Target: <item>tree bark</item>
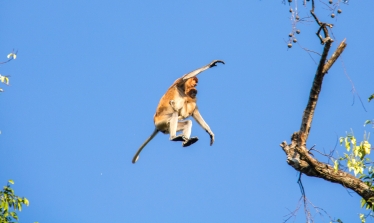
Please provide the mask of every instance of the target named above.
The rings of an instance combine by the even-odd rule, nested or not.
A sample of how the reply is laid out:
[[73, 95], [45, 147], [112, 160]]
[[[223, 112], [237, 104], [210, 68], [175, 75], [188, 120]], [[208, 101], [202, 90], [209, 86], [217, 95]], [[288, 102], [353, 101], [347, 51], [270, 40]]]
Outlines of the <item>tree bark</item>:
[[[296, 170], [308, 176], [321, 178], [328, 181], [339, 184], [354, 191], [368, 202], [370, 198], [374, 199], [374, 191], [370, 189], [370, 187], [358, 178], [346, 172], [340, 170], [336, 171], [332, 166], [325, 163], [320, 162], [311, 155], [306, 147], [306, 142], [311, 128], [311, 124], [313, 119], [319, 95], [322, 88], [323, 79], [325, 75], [342, 53], [347, 45], [344, 39], [340, 44], [329, 60], [326, 61], [328, 54], [332, 44], [333, 40], [328, 37], [328, 33], [324, 32], [327, 39], [315, 76], [310, 93], [308, 102], [303, 114], [301, 126], [299, 131], [294, 133], [291, 138], [291, 144], [287, 144], [285, 141], [280, 144], [287, 156], [287, 163]], [[318, 21], [319, 25], [323, 26], [323, 24]]]

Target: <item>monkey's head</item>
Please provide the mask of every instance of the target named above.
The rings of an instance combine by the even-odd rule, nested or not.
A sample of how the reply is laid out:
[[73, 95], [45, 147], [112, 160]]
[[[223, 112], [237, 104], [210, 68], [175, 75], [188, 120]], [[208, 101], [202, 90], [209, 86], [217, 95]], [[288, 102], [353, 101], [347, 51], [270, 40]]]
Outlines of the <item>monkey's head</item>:
[[191, 88], [193, 89], [189, 89], [189, 91], [185, 93], [190, 97], [194, 99], [195, 97], [196, 99], [197, 92], [196, 88]]
[[197, 77], [195, 77], [188, 79], [185, 83], [185, 94], [192, 98], [195, 98], [197, 94], [197, 90], [196, 90], [195, 86], [197, 86], [198, 81]]

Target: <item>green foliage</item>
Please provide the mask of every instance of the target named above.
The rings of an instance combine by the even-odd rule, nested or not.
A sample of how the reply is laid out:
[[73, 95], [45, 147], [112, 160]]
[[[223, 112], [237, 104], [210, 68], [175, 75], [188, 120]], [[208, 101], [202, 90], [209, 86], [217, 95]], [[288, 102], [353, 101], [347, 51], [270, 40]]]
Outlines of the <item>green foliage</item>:
[[9, 54], [7, 56], [8, 59], [16, 59], [16, 53], [13, 52]]
[[1, 191], [0, 192], [0, 223], [10, 223], [17, 222], [18, 220], [18, 216], [16, 212], [17, 211], [21, 211], [22, 209], [22, 205], [26, 205], [27, 206], [29, 205], [29, 201], [24, 197], [20, 197], [14, 194], [14, 190], [12, 189], [10, 185], [15, 183], [14, 182], [13, 180], [9, 180], [7, 186], [4, 186], [3, 190]]
[[[344, 146], [348, 153], [344, 153], [344, 156], [339, 158], [334, 161], [334, 167], [335, 171], [338, 171], [340, 165], [345, 162], [347, 167], [349, 171], [353, 171], [355, 176], [362, 180], [372, 190], [374, 190], [374, 184], [373, 186], [374, 178], [374, 168], [371, 163], [373, 163], [367, 155], [369, 155], [371, 151], [371, 145], [369, 142], [369, 134], [365, 133], [362, 141], [358, 143], [352, 131], [344, 137], [340, 137], [339, 141], [341, 146], [345, 145]], [[374, 212], [374, 198], [367, 200], [361, 198], [361, 207]], [[360, 214], [359, 216], [362, 223], [366, 223], [366, 218], [364, 214]]]
[[[373, 179], [374, 181], [374, 168], [371, 166], [367, 168], [367, 174], [363, 174], [359, 177], [363, 182], [369, 186], [371, 190], [374, 190]], [[364, 208], [365, 206], [365, 209], [373, 211], [374, 209], [373, 201], [374, 203], [374, 198], [369, 198], [371, 199], [366, 200], [362, 198], [361, 201], [361, 208]], [[361, 219], [361, 214], [360, 217]]]
[[374, 94], [372, 94], [368, 99], [369, 103], [374, 97]]
[[373, 124], [373, 121], [369, 120], [366, 120], [364, 124], [364, 126], [368, 125], [369, 124]]
[[[0, 82], [5, 83], [3, 84], [9, 85], [9, 78], [6, 76], [4, 76], [0, 74]], [[0, 88], [0, 92], [3, 92], [3, 90], [4, 89]]]
[[366, 221], [365, 215], [364, 214], [360, 214], [359, 217], [361, 221], [361, 223], [365, 223]]
[[364, 170], [366, 167], [365, 163], [371, 162], [370, 161], [370, 160], [366, 155], [370, 154], [371, 149], [371, 145], [368, 141], [369, 135], [364, 134], [364, 140], [357, 144], [357, 141], [353, 133], [347, 133], [347, 137], [340, 137], [339, 141], [341, 146], [343, 143], [348, 153], [344, 153], [344, 156], [339, 158], [338, 159], [334, 161], [334, 168], [337, 172], [341, 161], [345, 161], [349, 171], [353, 171], [355, 175], [355, 177], [358, 173], [360, 177], [364, 174]]
[[[347, 164], [345, 165], [351, 173], [352, 170], [356, 176], [370, 188], [370, 190], [374, 190], [374, 163], [368, 156], [371, 151], [371, 145], [369, 142], [369, 134], [365, 133], [362, 141], [358, 143], [352, 131], [351, 133], [347, 133], [345, 137], [340, 137], [339, 139], [340, 145], [345, 147], [347, 153], [344, 153], [344, 156], [337, 158], [334, 162], [334, 169], [336, 173], [342, 164]], [[360, 213], [359, 216], [361, 223], [365, 223], [367, 218], [370, 217], [374, 218], [374, 197], [367, 200], [361, 198], [361, 208], [366, 208], [364, 209], [369, 210], [369, 214], [365, 215]], [[374, 120], [365, 120], [364, 126], [370, 124], [374, 126]], [[374, 97], [374, 93], [368, 99], [369, 103]]]

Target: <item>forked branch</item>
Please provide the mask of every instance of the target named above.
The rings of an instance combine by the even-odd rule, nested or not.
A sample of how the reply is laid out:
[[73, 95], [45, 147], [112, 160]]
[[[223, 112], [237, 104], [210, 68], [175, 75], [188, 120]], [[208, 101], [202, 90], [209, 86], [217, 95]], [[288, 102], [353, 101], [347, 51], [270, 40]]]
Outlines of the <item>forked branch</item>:
[[[328, 27], [332, 28], [331, 24], [321, 22], [316, 15], [314, 10], [315, 10], [314, 0], [312, 0], [312, 8], [310, 12], [319, 27], [317, 34], [319, 38], [324, 45], [323, 51], [318, 65], [310, 92], [308, 103], [303, 113], [301, 126], [299, 131], [293, 134], [291, 140], [291, 144], [287, 144], [285, 141], [280, 144], [287, 156], [287, 163], [293, 167], [296, 170], [306, 175], [321, 178], [328, 181], [339, 184], [354, 191], [367, 201], [374, 196], [374, 191], [370, 190], [369, 186], [359, 179], [350, 174], [340, 170], [336, 170], [330, 165], [320, 162], [312, 156], [310, 154], [306, 146], [306, 143], [310, 132], [311, 126], [319, 96], [322, 87], [323, 79], [325, 75], [343, 52], [347, 44], [344, 39], [337, 48], [328, 61], [327, 58], [334, 39], [330, 39]], [[324, 37], [320, 34], [323, 30]]]

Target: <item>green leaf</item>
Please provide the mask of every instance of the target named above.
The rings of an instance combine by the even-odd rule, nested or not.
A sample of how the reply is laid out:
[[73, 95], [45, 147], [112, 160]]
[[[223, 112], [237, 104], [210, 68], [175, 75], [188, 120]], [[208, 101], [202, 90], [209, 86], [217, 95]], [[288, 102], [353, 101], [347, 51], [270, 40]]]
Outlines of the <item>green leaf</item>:
[[365, 215], [360, 213], [359, 216], [359, 217], [361, 221], [361, 223], [365, 223], [366, 222]]
[[12, 56], [12, 59], [16, 59], [16, 54], [15, 53], [11, 53], [7, 55], [7, 58], [11, 58]]
[[7, 181], [11, 184], [14, 184], [14, 181], [12, 180]]
[[370, 154], [371, 146], [371, 144], [367, 141], [363, 141], [362, 143], [362, 147], [365, 153], [366, 154]]
[[7, 212], [9, 208], [8, 202], [5, 202], [4, 210]]
[[374, 100], [374, 94], [372, 94], [368, 99], [369, 103], [373, 98]]
[[361, 208], [363, 208], [366, 203], [365, 199], [361, 198]]
[[347, 139], [345, 145], [347, 151], [349, 152], [351, 147], [350, 146], [350, 141], [349, 143]]
[[370, 120], [366, 120], [364, 124], [365, 127], [367, 124], [371, 124], [373, 122]]
[[16, 216], [16, 213], [14, 212], [10, 212], [10, 214], [12, 217]]
[[339, 140], [340, 145], [342, 145], [343, 141], [344, 141], [344, 137], [340, 137]]
[[338, 160], [335, 160], [334, 162], [334, 166], [335, 174], [338, 170], [339, 164]]
[[360, 146], [355, 146], [354, 151], [354, 155], [357, 156], [358, 156], [358, 154], [360, 150]]
[[27, 206], [29, 206], [29, 202], [27, 198], [23, 198], [23, 203]]
[[355, 147], [356, 143], [356, 140], [354, 136], [352, 136], [351, 141], [351, 142]]

